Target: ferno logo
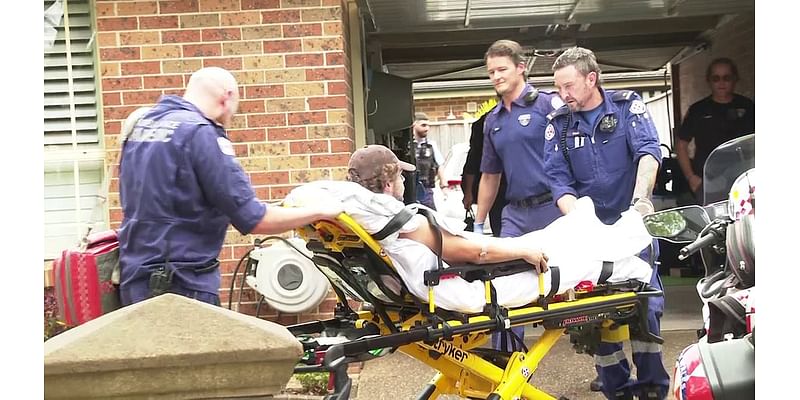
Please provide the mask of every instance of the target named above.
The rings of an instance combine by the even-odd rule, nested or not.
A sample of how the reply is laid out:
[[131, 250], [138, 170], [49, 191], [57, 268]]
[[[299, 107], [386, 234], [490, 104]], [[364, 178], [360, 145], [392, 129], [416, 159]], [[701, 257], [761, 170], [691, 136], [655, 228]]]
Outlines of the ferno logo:
[[433, 345], [433, 349], [441, 354], [452, 358], [460, 362], [463, 362], [470, 357], [468, 353], [455, 346], [450, 342], [440, 340], [435, 344]]

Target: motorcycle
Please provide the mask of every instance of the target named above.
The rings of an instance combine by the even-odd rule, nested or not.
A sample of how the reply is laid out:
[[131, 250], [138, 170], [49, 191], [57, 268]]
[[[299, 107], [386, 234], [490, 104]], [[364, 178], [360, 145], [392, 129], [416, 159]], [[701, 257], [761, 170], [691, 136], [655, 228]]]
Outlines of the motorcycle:
[[676, 361], [673, 379], [674, 384], [673, 395], [677, 400], [751, 399], [755, 397], [755, 261], [754, 232], [755, 208], [755, 142], [753, 134], [722, 143], [709, 156], [704, 166], [703, 177], [704, 206], [684, 206], [656, 212], [643, 218], [645, 225], [652, 236], [673, 243], [689, 244], [679, 250], [678, 260], [684, 260], [699, 251], [706, 275], [697, 282], [696, 289], [702, 301], [703, 328], [698, 329], [698, 341], [685, 348]]

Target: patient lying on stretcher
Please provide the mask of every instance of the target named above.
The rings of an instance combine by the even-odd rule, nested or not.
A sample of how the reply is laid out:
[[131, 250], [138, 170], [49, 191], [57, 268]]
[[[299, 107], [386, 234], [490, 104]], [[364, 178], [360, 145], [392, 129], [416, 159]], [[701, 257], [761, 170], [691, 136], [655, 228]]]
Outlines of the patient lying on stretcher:
[[[544, 273], [544, 293], [550, 293], [551, 280], [548, 265], [560, 267], [560, 278], [556, 293], [561, 294], [583, 281], [598, 282], [604, 261], [613, 262], [613, 271], [607, 281], [616, 282], [631, 279], [649, 282], [652, 271], [651, 267], [635, 255], [652, 242], [642, 222], [640, 214], [631, 208], [614, 225], [605, 225], [596, 218], [591, 198], [578, 199], [575, 211], [558, 219], [544, 229], [513, 238], [495, 238], [463, 231], [463, 222], [433, 214], [442, 231], [442, 257], [445, 268], [463, 263], [484, 264], [522, 259], [532, 265], [530, 271], [494, 278], [492, 283], [496, 290], [498, 304], [508, 307], [519, 307], [535, 301], [540, 293], [537, 273]], [[349, 163], [348, 182], [334, 181], [315, 181], [294, 189], [284, 201], [289, 205], [299, 205], [322, 201], [342, 201], [346, 213], [372, 235], [380, 230], [405, 207], [402, 201], [404, 187], [401, 170], [413, 171], [414, 166], [398, 160], [387, 147], [372, 145], [355, 151]], [[428, 289], [423, 280], [423, 272], [437, 265], [435, 234], [425, 217], [418, 213], [397, 231], [379, 242], [412, 294], [423, 301], [427, 301]], [[468, 282], [459, 277], [442, 280], [433, 290], [437, 306], [450, 310], [468, 313], [480, 313], [485, 303], [485, 288], [481, 281]]]

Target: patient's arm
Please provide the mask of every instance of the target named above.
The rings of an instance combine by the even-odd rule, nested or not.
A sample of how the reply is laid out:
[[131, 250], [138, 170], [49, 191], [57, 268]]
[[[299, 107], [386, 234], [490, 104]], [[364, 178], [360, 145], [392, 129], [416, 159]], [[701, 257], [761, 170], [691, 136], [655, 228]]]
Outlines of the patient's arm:
[[[507, 245], [502, 239], [491, 240], [487, 238], [483, 243], [487, 243], [484, 250], [481, 242], [470, 240], [463, 237], [454, 235], [442, 229], [442, 258], [449, 263], [455, 264], [462, 263], [484, 264], [523, 259], [534, 267], [537, 271], [542, 272], [547, 271], [547, 256], [538, 250]], [[421, 220], [419, 228], [412, 232], [401, 233], [400, 237], [407, 238], [423, 244], [433, 251], [436, 247], [436, 235], [427, 220]], [[481, 253], [485, 250], [486, 254], [481, 258]]]

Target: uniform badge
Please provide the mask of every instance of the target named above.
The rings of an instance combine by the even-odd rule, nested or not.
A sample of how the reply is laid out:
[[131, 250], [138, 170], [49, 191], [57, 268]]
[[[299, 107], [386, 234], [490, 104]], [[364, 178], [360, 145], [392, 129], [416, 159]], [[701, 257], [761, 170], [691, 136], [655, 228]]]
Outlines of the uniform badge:
[[223, 137], [218, 137], [217, 140], [218, 145], [222, 153], [231, 156], [235, 156], [235, 152], [233, 148], [232, 143], [227, 139]]
[[742, 118], [746, 113], [746, 109], [741, 108], [737, 108], [736, 111], [738, 118]]
[[643, 101], [637, 99], [632, 102], [629, 111], [634, 114], [643, 114], [648, 110], [643, 102]]
[[545, 131], [545, 140], [549, 141], [549, 140], [553, 139], [553, 138], [555, 134], [555, 129], [553, 125], [552, 124], [548, 124]]
[[524, 127], [529, 125], [531, 118], [531, 114], [523, 114], [518, 117], [518, 119], [519, 123]]
[[599, 127], [602, 132], [610, 132], [614, 131], [618, 121], [614, 115], [608, 115], [603, 117], [600, 122]]

